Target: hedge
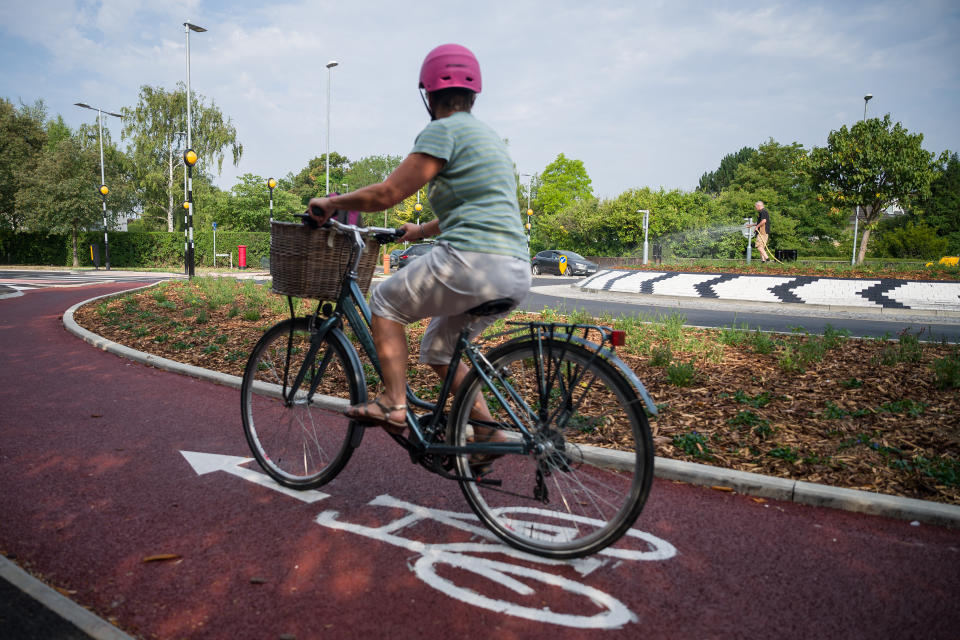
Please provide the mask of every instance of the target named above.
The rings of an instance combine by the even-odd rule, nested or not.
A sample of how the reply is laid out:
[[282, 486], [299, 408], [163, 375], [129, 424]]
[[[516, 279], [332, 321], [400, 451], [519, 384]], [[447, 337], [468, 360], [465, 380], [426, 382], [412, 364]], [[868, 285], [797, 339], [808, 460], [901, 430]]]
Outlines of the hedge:
[[[182, 233], [155, 232], [117, 232], [108, 233], [111, 268], [135, 268], [182, 267], [184, 263], [184, 237]], [[73, 266], [71, 234], [16, 233], [0, 229], [0, 264]], [[269, 232], [218, 232], [216, 236], [218, 254], [232, 253], [234, 267], [239, 265], [238, 246], [246, 245], [247, 267], [259, 268], [263, 259], [269, 257]], [[98, 246], [101, 266], [105, 264], [102, 231], [86, 231], [78, 234], [77, 247], [79, 266], [84, 267], [93, 266], [90, 247], [94, 244]], [[195, 232], [195, 265], [213, 267], [213, 232]], [[229, 264], [229, 258], [218, 258], [218, 265]]]

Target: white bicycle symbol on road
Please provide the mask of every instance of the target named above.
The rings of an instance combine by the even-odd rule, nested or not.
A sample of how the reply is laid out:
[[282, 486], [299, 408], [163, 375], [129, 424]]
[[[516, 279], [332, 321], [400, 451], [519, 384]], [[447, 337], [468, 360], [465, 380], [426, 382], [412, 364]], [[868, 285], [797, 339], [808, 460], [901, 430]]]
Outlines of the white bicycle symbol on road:
[[[322, 511], [314, 521], [321, 526], [362, 536], [402, 548], [420, 555], [410, 568], [421, 581], [450, 597], [492, 611], [531, 620], [578, 628], [613, 629], [638, 620], [620, 600], [605, 592], [572, 579], [528, 566], [531, 562], [546, 566], [572, 567], [582, 578], [612, 562], [614, 567], [625, 561], [663, 561], [676, 556], [676, 548], [665, 540], [635, 529], [629, 529], [616, 547], [608, 548], [591, 557], [565, 561], [548, 559], [524, 553], [503, 544], [470, 513], [462, 513], [425, 507], [382, 494], [370, 502], [369, 506], [402, 511], [406, 513], [381, 526], [371, 527], [339, 519], [339, 512], [332, 510]], [[529, 605], [484, 595], [473, 589], [455, 583], [437, 571], [444, 566], [472, 573], [514, 593], [520, 598], [528, 598], [538, 593], [528, 582], [538, 583], [590, 600], [596, 613], [589, 615], [556, 612], [547, 607], [535, 608]], [[293, 491], [276, 484], [266, 475], [242, 466], [253, 459], [195, 452], [181, 452], [198, 474], [223, 471], [310, 504], [331, 497], [322, 491]], [[476, 542], [430, 543], [403, 536], [399, 533], [429, 520], [469, 533]], [[589, 518], [551, 513], [560, 521], [547, 533], [554, 536], [573, 535], [573, 524], [601, 525]], [[519, 564], [488, 558], [491, 553], [524, 562]], [[518, 517], [537, 510], [532, 508], [510, 508]], [[630, 549], [623, 546], [638, 542], [644, 549]]]

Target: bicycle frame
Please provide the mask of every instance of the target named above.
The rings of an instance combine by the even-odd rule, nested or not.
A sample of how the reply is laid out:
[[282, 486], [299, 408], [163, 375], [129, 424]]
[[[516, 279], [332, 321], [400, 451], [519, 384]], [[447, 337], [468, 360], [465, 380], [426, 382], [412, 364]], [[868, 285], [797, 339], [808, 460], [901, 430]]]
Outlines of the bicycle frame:
[[[443, 414], [442, 409], [453, 390], [453, 380], [459, 363], [464, 355], [481, 376], [487, 386], [504, 406], [509, 407], [501, 393], [495, 387], [490, 376], [491, 372], [505, 388], [512, 390], [508, 382], [496, 374], [468, 338], [470, 326], [462, 331], [440, 390], [437, 404], [420, 399], [407, 384], [406, 394], [409, 404], [429, 411], [430, 419], [425, 425], [408, 406], [407, 421], [410, 428], [410, 437], [394, 436], [395, 440], [410, 451], [412, 455], [452, 455], [465, 453], [484, 454], [528, 454], [535, 447], [530, 432], [520, 418], [508, 408], [511, 419], [523, 436], [521, 442], [497, 443], [472, 443], [467, 446], [455, 446], [433, 442]], [[362, 229], [332, 221], [334, 226], [352, 236], [355, 254], [341, 286], [335, 308], [329, 308], [328, 303], [320, 302], [310, 319], [311, 345], [302, 365], [288, 391], [284, 389], [284, 396], [288, 402], [295, 397], [327, 334], [334, 331], [342, 333], [343, 318], [349, 323], [363, 350], [382, 379], [382, 369], [371, 332], [371, 312], [357, 282], [360, 253], [365, 245], [361, 232], [393, 231], [388, 229], [370, 228]], [[320, 364], [319, 374], [314, 377], [307, 399], [310, 403], [326, 365], [326, 357]], [[344, 342], [356, 353], [356, 347], [346, 338]], [[292, 317], [293, 313], [292, 298], [288, 297]], [[519, 394], [512, 392], [513, 397], [519, 398]], [[284, 371], [284, 380], [290, 372]]]

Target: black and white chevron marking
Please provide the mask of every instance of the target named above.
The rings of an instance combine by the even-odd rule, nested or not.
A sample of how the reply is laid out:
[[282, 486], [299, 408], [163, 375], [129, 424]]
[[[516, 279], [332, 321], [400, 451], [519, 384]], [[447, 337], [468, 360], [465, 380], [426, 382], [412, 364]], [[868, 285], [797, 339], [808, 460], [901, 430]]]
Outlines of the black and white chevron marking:
[[589, 278], [577, 283], [578, 287], [589, 290], [710, 299], [739, 300], [746, 302], [765, 302], [890, 309], [940, 310], [960, 312], [960, 282], [825, 278], [813, 276], [742, 275], [644, 271], [602, 270]]

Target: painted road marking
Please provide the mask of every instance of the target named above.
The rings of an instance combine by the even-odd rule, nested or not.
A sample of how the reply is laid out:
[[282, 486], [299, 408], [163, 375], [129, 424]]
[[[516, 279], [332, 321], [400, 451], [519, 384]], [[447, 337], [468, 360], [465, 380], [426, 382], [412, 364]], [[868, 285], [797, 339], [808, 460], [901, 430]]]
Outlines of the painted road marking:
[[[406, 564], [422, 582], [448, 596], [469, 605], [529, 620], [576, 628], [615, 629], [637, 620], [636, 615], [622, 602], [606, 592], [566, 577], [528, 566], [533, 563], [548, 567], [572, 568], [583, 578], [607, 566], [616, 567], [625, 561], [666, 561], [678, 553], [672, 544], [651, 534], [634, 529], [628, 530], [616, 547], [605, 549], [591, 557], [568, 560], [554, 560], [525, 553], [505, 545], [472, 514], [431, 508], [404, 501], [388, 495], [380, 495], [368, 505], [406, 513], [381, 526], [373, 527], [341, 520], [337, 511], [327, 510], [316, 516], [315, 522], [324, 527], [358, 535], [414, 552], [420, 556], [415, 562]], [[583, 599], [585, 609], [592, 611], [590, 616], [553, 610], [542, 603], [536, 608], [518, 602], [486, 596], [473, 588], [456, 584], [448, 577], [449, 571], [439, 574], [436, 567], [444, 565], [480, 576], [524, 598], [536, 595], [537, 591], [529, 582], [538, 583]], [[278, 485], [267, 475], [244, 467], [252, 458], [195, 452], [180, 451], [198, 475], [221, 471], [308, 503], [319, 501], [331, 496], [319, 491], [296, 491]], [[428, 519], [470, 534], [475, 541], [452, 543], [431, 543], [398, 534]], [[580, 516], [552, 514], [558, 518], [554, 534], [560, 535], [577, 524], [600, 525], [598, 521]], [[505, 510], [518, 516], [538, 510], [534, 507], [516, 507]], [[489, 554], [498, 554], [524, 563], [520, 564], [490, 558]]]
[[313, 503], [328, 498], [329, 494], [315, 490], [306, 490], [300, 491], [281, 486], [265, 474], [240, 466], [255, 460], [251, 458], [197, 452], [181, 451], [180, 452], [198, 475], [221, 471], [234, 475], [248, 481], [308, 503]]

